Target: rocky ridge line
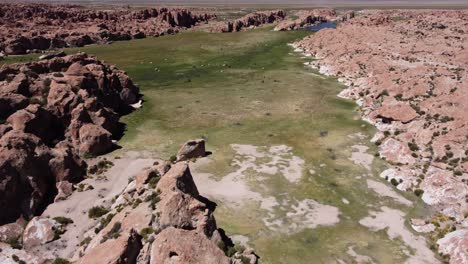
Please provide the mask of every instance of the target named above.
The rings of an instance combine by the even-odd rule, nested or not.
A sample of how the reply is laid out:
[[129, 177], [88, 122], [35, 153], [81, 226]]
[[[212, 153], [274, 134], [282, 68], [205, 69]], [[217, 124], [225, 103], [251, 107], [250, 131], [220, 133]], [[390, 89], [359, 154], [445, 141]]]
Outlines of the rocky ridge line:
[[204, 13], [195, 13], [185, 9], [153, 8], [135, 11], [128, 9], [104, 10], [95, 10], [76, 5], [17, 4], [1, 4], [0, 9], [0, 51], [8, 55], [14, 55], [68, 47], [80, 47], [91, 44], [144, 38], [176, 33], [183, 29], [190, 28], [213, 19], [216, 15]]
[[468, 53], [468, 11], [445, 11], [441, 10], [409, 11], [405, 10], [391, 11], [374, 11], [361, 11], [357, 17], [342, 23], [335, 29], [325, 29], [294, 44], [296, 48], [318, 59], [307, 64], [324, 74], [336, 76], [349, 87], [339, 94], [343, 97], [356, 100], [365, 119], [376, 126], [381, 131], [372, 139], [379, 147], [380, 156], [393, 165], [380, 175], [385, 178], [401, 190], [412, 191], [441, 213], [428, 220], [437, 227], [430, 235], [433, 245], [446, 258], [450, 256], [450, 263], [466, 263], [468, 259], [468, 239], [465, 234], [468, 227], [467, 212], [468, 182], [468, 126], [466, 97], [468, 85], [467, 63]]
[[264, 24], [269, 24], [274, 23], [280, 21], [285, 18], [286, 14], [285, 10], [272, 10], [268, 11], [259, 11], [248, 14], [238, 19], [231, 21], [224, 22], [220, 22], [211, 27], [210, 31], [215, 33], [238, 32], [247, 29], [260, 26]]

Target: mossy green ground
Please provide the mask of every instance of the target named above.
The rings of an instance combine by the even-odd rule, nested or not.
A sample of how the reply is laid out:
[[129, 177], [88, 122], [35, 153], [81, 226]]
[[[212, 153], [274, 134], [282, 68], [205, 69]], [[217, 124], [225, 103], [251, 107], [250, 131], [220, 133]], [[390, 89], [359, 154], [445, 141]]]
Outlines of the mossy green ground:
[[[390, 199], [380, 197], [367, 187], [365, 179], [355, 177], [370, 173], [375, 180], [379, 180], [377, 176], [386, 165], [383, 161], [375, 160], [371, 173], [348, 160], [351, 155], [351, 146], [358, 143], [367, 145], [369, 138], [363, 140], [353, 139], [347, 136], [359, 132], [370, 137], [374, 132], [372, 126], [360, 120], [353, 102], [340, 99], [336, 96], [343, 87], [335, 79], [318, 75], [303, 65], [306, 60], [292, 50], [287, 44], [310, 33], [304, 31], [288, 32], [272, 32], [270, 27], [246, 32], [227, 34], [212, 34], [200, 32], [188, 32], [176, 35], [125, 42], [120, 42], [104, 46], [91, 46], [81, 49], [125, 70], [139, 86], [144, 97], [144, 106], [121, 120], [127, 124], [125, 136], [119, 141], [122, 148], [113, 155], [132, 150], [140, 151], [147, 150], [165, 158], [175, 154], [180, 144], [191, 138], [206, 137], [213, 161], [200, 170], [221, 177], [236, 169], [230, 166], [234, 154], [229, 144], [247, 144], [259, 146], [284, 145], [293, 147], [294, 154], [304, 159], [306, 169], [301, 183], [296, 185], [276, 177], [263, 183], [261, 193], [276, 196], [285, 193], [298, 200], [308, 198], [340, 208], [340, 223], [333, 226], [310, 229], [294, 234], [272, 232], [261, 222], [266, 213], [255, 204], [247, 204], [244, 209], [234, 211], [227, 205], [219, 202], [216, 216], [219, 226], [224, 228], [228, 234], [241, 234], [249, 237], [250, 243], [261, 257], [261, 263], [333, 263], [338, 259], [350, 259], [346, 252], [350, 245], [354, 245], [356, 252], [370, 256], [380, 263], [401, 263], [405, 259], [399, 239], [391, 241], [385, 232], [373, 232], [360, 225], [357, 221], [369, 215], [369, 210], [377, 210], [384, 205], [402, 210], [412, 216], [424, 214], [426, 210], [412, 194], [402, 194], [417, 204], [412, 208], [401, 206]], [[341, 202], [344, 197], [350, 201], [349, 206]], [[318, 172], [313, 175], [306, 173], [312, 168]], [[375, 153], [376, 149], [371, 146], [370, 152]], [[319, 136], [326, 131], [327, 136]]]

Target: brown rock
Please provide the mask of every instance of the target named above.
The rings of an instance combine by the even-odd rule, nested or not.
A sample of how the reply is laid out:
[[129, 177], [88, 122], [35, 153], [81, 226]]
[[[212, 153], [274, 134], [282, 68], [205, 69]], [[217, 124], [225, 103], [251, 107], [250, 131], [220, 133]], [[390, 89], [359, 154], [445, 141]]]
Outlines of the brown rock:
[[97, 155], [103, 154], [111, 150], [113, 146], [113, 144], [111, 139], [111, 135], [108, 131], [103, 128], [93, 124], [85, 124], [80, 128], [79, 133], [79, 139], [80, 143], [79, 148], [80, 153], [84, 154]]
[[220, 249], [202, 233], [192, 230], [193, 231], [178, 229], [171, 227], [164, 230], [156, 236], [151, 249], [151, 259], [150, 264], [168, 263], [181, 264], [201, 263], [224, 264], [229, 264], [230, 262], [229, 258], [225, 256], [224, 252]]
[[18, 221], [14, 223], [7, 224], [0, 226], [0, 242], [8, 242], [17, 240], [22, 236], [24, 229], [24, 223], [21, 223], [21, 221]]
[[206, 156], [205, 144], [205, 140], [203, 139], [194, 139], [196, 140], [191, 140], [184, 143], [182, 147], [180, 149], [177, 154], [177, 161], [183, 161]]
[[73, 192], [73, 184], [67, 181], [59, 181], [61, 182], [57, 182], [56, 187], [57, 185], [58, 194], [55, 196], [54, 201], [55, 202], [61, 201], [64, 200], [70, 196]]
[[126, 232], [122, 234], [116, 239], [110, 239], [99, 245], [91, 250], [91, 251], [76, 262], [78, 264], [130, 264], [135, 263], [136, 259], [138, 256], [139, 252], [142, 247], [141, 238], [136, 231], [132, 229], [130, 232]]
[[35, 217], [26, 225], [23, 235], [23, 244], [24, 248], [29, 249], [33, 247], [47, 243], [54, 240], [55, 236], [55, 230], [57, 227], [57, 221], [47, 218], [39, 217]]

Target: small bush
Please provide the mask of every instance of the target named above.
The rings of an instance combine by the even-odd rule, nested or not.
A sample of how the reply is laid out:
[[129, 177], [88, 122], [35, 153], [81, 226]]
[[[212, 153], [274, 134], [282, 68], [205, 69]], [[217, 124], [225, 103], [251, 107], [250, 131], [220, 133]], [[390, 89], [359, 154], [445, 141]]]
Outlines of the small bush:
[[5, 242], [8, 244], [14, 249], [22, 249], [22, 246], [18, 238], [14, 238], [16, 239], [11, 239]]
[[80, 243], [79, 245], [81, 246], [88, 245], [91, 241], [92, 239], [89, 237], [85, 237]]
[[420, 189], [415, 189], [414, 192], [415, 195], [419, 197], [424, 193], [424, 191]]
[[58, 217], [54, 217], [53, 219], [57, 222], [62, 225], [66, 225], [74, 223], [72, 219], [65, 217], [60, 216]]
[[150, 235], [154, 233], [154, 229], [151, 227], [146, 227], [141, 230], [140, 235], [146, 240], [148, 240], [148, 238]]
[[100, 217], [108, 213], [109, 211], [109, 210], [101, 206], [94, 206], [96, 207], [92, 207], [88, 212], [89, 219], [90, 218], [91, 218], [95, 219]]
[[390, 181], [392, 185], [396, 186], [400, 183], [394, 178], [392, 178]]
[[169, 161], [173, 163], [176, 162], [177, 158], [175, 155], [174, 155], [170, 157]]
[[65, 259], [58, 257], [53, 261], [53, 263], [51, 264], [71, 264], [71, 262]]
[[156, 176], [158, 177], [152, 177], [148, 182], [150, 188], [152, 189], [156, 188], [156, 186], [160, 179], [160, 176]]

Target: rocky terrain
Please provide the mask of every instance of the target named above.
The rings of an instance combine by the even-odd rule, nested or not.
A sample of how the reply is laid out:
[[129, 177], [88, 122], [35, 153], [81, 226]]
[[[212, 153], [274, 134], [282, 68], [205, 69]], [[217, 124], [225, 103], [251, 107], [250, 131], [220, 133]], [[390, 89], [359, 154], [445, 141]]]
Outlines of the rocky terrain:
[[137, 39], [148, 37], [155, 37], [166, 34], [176, 33], [180, 30], [193, 27], [198, 24], [206, 22], [214, 17], [215, 15], [203, 13], [197, 14], [185, 9], [154, 8], [134, 11], [127, 9], [95, 10], [76, 5], [60, 5], [26, 4], [1, 4], [0, 9], [0, 52], [13, 55], [67, 47], [79, 47], [95, 43], [108, 43], [114, 41]]
[[285, 18], [286, 14], [285, 10], [271, 10], [269, 11], [259, 11], [252, 13], [246, 15], [238, 19], [232, 21], [222, 22], [217, 23], [210, 28], [210, 31], [218, 33], [225, 32], [237, 32], [242, 30], [260, 26], [261, 25], [274, 23], [280, 21]]
[[65, 196], [70, 192], [71, 184], [81, 181], [86, 174], [87, 165], [82, 157], [90, 157], [106, 153], [116, 148], [112, 141], [120, 136], [123, 129], [118, 117], [132, 110], [131, 104], [137, 103], [139, 99], [139, 90], [124, 72], [111, 65], [104, 64], [95, 58], [83, 53], [68, 56], [64, 54], [48, 60], [23, 64], [13, 64], [0, 68], [0, 118], [3, 122], [0, 126], [0, 210], [3, 212], [0, 217], [0, 224], [10, 223], [20, 218], [29, 219], [33, 216], [41, 213], [48, 204]]
[[257, 263], [258, 258], [252, 250], [234, 244], [216, 224], [213, 214], [216, 204], [200, 195], [191, 175], [188, 161], [207, 155], [203, 138], [186, 142], [175, 157], [174, 163], [165, 160], [130, 158], [109, 160], [105, 158], [91, 158], [115, 149], [115, 140], [121, 135], [123, 127], [118, 121], [120, 116], [132, 110], [132, 104], [138, 103], [139, 98], [138, 89], [124, 72], [83, 53], [68, 56], [62, 53], [37, 62], [4, 66], [0, 70], [1, 112], [3, 123], [0, 127], [0, 208], [2, 212], [0, 221], [0, 263], [9, 263], [103, 263]]
[[466, 102], [468, 90], [468, 50], [468, 11], [408, 11], [404, 10], [386, 11], [360, 11], [355, 18], [339, 24], [338, 29], [325, 29], [294, 44], [296, 48], [318, 59], [307, 64], [324, 74], [337, 76], [339, 81], [348, 86], [339, 96], [356, 100], [365, 119], [375, 125], [381, 131], [372, 139], [379, 148], [380, 156], [388, 161], [392, 166], [380, 175], [400, 189], [413, 192], [440, 213], [427, 220], [425, 224], [435, 224], [429, 230], [434, 249], [453, 263], [466, 263], [468, 259], [467, 215], [468, 187], [468, 106]]
[[313, 9], [311, 10], [300, 10], [294, 15], [298, 18], [294, 19], [289, 18], [282, 21], [274, 28], [275, 31], [296, 30], [309, 26], [326, 22], [342, 22], [354, 18], [354, 11], [347, 11], [339, 15], [335, 10], [331, 9]]
[[[76, 191], [67, 199], [53, 204], [40, 216], [32, 218], [28, 223], [21, 221], [0, 227], [1, 250], [0, 259], [1, 263], [15, 263], [21, 261], [25, 263], [75, 263], [159, 263], [257, 263], [258, 259], [253, 250], [233, 243], [216, 224], [213, 214], [216, 204], [201, 196], [193, 180], [187, 161], [172, 162], [155, 159], [145, 159], [136, 166], [140, 168], [140, 173], [126, 175], [131, 176], [128, 182], [118, 183], [118, 179], [125, 175], [115, 175], [117, 170], [122, 170], [121, 165], [128, 166], [126, 162], [114, 159], [116, 169], [111, 168], [114, 164], [110, 161], [101, 159], [97, 166], [102, 170], [82, 183], [88, 186], [95, 186], [100, 189], [88, 188]], [[184, 146], [178, 155], [198, 157], [204, 149], [204, 141], [197, 141], [197, 150], [188, 150]], [[73, 205], [86, 196], [90, 196], [95, 201], [77, 208]], [[105, 188], [116, 184], [121, 186], [113, 189], [117, 194]], [[141, 164], [147, 164], [141, 172]], [[103, 160], [111, 166], [102, 165]]]

